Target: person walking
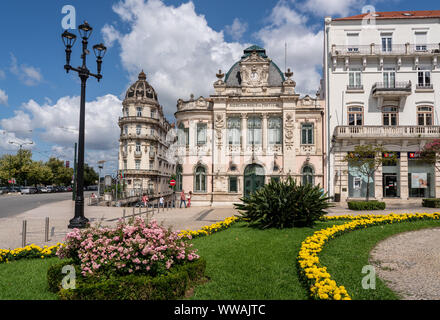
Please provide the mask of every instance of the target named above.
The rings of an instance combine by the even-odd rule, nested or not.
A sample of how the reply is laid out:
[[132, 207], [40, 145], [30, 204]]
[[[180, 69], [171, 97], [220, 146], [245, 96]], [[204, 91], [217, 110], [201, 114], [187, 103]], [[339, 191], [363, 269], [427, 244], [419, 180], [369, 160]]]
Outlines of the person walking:
[[188, 203], [187, 207], [190, 207], [191, 203], [192, 191], [189, 191], [188, 198]]
[[148, 200], [149, 202], [148, 196], [144, 193], [142, 198], [142, 202], [145, 208], [146, 207], [148, 206]]
[[162, 195], [159, 200], [159, 205], [160, 207], [164, 208], [164, 199]]
[[187, 207], [186, 204], [186, 198], [184, 190], [182, 190], [180, 196], [180, 209], [182, 206], [182, 201], [184, 204], [185, 208]]

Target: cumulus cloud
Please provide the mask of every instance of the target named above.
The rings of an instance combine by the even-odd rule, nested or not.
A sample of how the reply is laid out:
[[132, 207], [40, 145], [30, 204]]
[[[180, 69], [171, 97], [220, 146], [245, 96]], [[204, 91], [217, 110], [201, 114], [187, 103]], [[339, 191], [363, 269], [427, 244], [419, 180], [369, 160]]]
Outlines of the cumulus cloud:
[[[13, 117], [0, 120], [1, 127], [6, 131], [21, 132], [32, 130], [34, 134], [38, 134], [38, 138], [42, 141], [52, 146], [52, 150], [54, 154], [60, 156], [68, 154], [73, 155], [73, 148], [74, 144], [78, 139], [78, 130], [80, 97], [62, 97], [53, 104], [49, 104], [47, 100], [42, 105], [33, 100], [23, 104], [20, 109], [15, 111]], [[120, 130], [118, 124], [118, 119], [121, 114], [122, 102], [116, 96], [109, 94], [86, 103], [85, 128], [85, 137], [86, 161], [91, 164], [99, 160], [94, 157], [117, 159], [119, 134]]]
[[268, 19], [269, 24], [256, 33], [256, 37], [261, 40], [268, 53], [273, 60], [278, 63], [280, 68], [284, 70], [285, 48], [285, 43], [287, 43], [287, 68], [291, 68], [294, 73], [293, 79], [298, 83], [296, 89], [298, 93], [314, 94], [318, 91], [321, 76], [320, 74], [322, 62], [323, 46], [323, 34], [321, 27], [317, 27], [315, 32], [313, 26], [308, 26], [308, 18], [289, 7], [287, 1], [280, 1], [273, 9]]
[[[302, 10], [302, 11], [306, 11], [314, 14], [314, 15], [323, 17], [326, 16], [348, 16], [354, 14], [361, 14], [364, 6], [368, 5], [370, 6], [382, 1], [384, 0], [373, 0], [369, 1], [363, 0], [306, 0], [296, 6]], [[397, 2], [400, 0], [390, 0]], [[295, 2], [294, 0], [291, 2]]]
[[8, 105], [8, 96], [5, 91], [0, 89], [0, 105]]
[[11, 64], [10, 69], [11, 73], [12, 73], [17, 76], [19, 80], [28, 86], [34, 86], [40, 83], [43, 79], [43, 77], [39, 69], [25, 64], [18, 64], [17, 58], [11, 53], [10, 55], [11, 57]]
[[177, 98], [188, 99], [191, 93], [197, 95], [208, 95], [213, 92], [213, 83], [216, 79], [215, 75], [218, 70], [231, 67], [235, 61], [240, 58], [245, 45], [237, 42], [225, 42], [223, 32], [218, 32], [212, 29], [203, 15], [198, 15], [192, 2], [185, 3], [178, 6], [168, 6], [158, 0], [128, 0], [114, 5], [113, 10], [119, 15], [120, 19], [129, 25], [129, 31], [125, 33], [121, 30], [117, 31], [114, 26], [107, 25], [102, 30], [106, 43], [113, 44], [116, 40], [121, 48], [121, 59], [123, 67], [129, 72], [131, 81], [136, 80], [139, 73], [143, 68], [147, 75], [147, 80], [156, 90], [161, 103], [167, 116], [172, 115], [176, 110]]
[[235, 17], [232, 24], [225, 27], [225, 32], [231, 36], [233, 40], [240, 40], [246, 31], [249, 25], [245, 22], [240, 21], [240, 19], [236, 18]]

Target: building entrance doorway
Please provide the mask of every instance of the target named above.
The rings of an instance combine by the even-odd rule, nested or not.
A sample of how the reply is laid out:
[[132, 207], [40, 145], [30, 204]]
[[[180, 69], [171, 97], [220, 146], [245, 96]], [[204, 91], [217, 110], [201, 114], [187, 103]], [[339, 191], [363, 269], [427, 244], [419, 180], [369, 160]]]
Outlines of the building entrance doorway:
[[247, 197], [252, 193], [254, 192], [264, 185], [264, 180], [265, 178], [264, 171], [263, 167], [257, 164], [250, 164], [245, 168], [244, 175], [244, 196]]
[[394, 197], [398, 197], [398, 187], [397, 174], [392, 174], [386, 173], [388, 174], [383, 174], [383, 197], [391, 198]]

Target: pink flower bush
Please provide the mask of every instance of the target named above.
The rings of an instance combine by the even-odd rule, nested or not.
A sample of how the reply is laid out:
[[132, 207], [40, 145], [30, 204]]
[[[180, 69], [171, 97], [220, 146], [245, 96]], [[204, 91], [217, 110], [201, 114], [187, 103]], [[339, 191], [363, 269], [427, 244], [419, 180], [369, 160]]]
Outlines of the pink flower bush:
[[65, 236], [65, 245], [58, 249], [57, 254], [60, 258], [70, 258], [80, 266], [83, 276], [103, 276], [137, 274], [147, 274], [153, 276], [166, 273], [173, 266], [198, 259], [197, 250], [191, 249], [192, 245], [187, 242], [185, 238], [177, 233], [158, 225], [156, 221], [147, 224], [142, 218], [137, 218], [132, 226], [120, 221], [115, 228], [89, 228], [81, 230], [75, 229]]

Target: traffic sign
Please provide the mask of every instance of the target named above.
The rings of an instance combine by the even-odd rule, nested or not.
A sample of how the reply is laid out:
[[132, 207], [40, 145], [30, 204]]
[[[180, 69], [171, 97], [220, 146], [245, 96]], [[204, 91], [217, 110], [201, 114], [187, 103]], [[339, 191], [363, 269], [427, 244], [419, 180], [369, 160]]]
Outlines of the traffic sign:
[[175, 186], [176, 184], [176, 180], [172, 179], [171, 181], [170, 179], [170, 186]]

